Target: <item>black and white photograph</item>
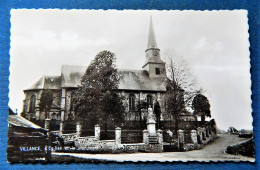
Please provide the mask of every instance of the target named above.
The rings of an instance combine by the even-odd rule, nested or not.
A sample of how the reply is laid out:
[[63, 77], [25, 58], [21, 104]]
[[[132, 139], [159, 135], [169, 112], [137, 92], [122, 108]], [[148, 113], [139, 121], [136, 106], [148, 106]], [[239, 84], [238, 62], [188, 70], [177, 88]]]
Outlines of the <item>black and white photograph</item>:
[[248, 10], [214, 10], [210, 11], [182, 10], [109, 10], [11, 9], [11, 14], [9, 102], [7, 160], [9, 163], [98, 162], [164, 162], [187, 161], [210, 162], [239, 161], [255, 162], [255, 153], [251, 93], [251, 87], [248, 14]]

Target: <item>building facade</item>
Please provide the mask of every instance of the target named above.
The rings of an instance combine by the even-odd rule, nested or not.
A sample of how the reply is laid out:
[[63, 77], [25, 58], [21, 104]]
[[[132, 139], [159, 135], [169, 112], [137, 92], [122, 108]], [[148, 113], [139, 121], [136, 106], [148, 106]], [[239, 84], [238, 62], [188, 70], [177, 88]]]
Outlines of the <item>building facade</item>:
[[[153, 26], [152, 20], [151, 18], [149, 27], [148, 42], [147, 48], [145, 51], [145, 62], [141, 70], [126, 70], [118, 69], [118, 74], [120, 78], [118, 92], [123, 98], [123, 102], [125, 106], [125, 116], [126, 120], [134, 120], [138, 119], [139, 115], [137, 112], [137, 107], [141, 102], [145, 102], [152, 107], [156, 105], [160, 107], [161, 113], [161, 119], [166, 118], [164, 102], [164, 95], [166, 91], [166, 73], [165, 62], [161, 60], [160, 51], [157, 45], [156, 39]], [[87, 67], [82, 66], [62, 65], [61, 70], [61, 75], [57, 76], [44, 76], [37, 81], [31, 88], [24, 90], [25, 97], [24, 102], [23, 113], [27, 119], [31, 119], [42, 120], [46, 118], [44, 113], [39, 110], [40, 96], [44, 90], [48, 89], [53, 91], [54, 98], [51, 111], [48, 116], [52, 119], [61, 120], [68, 120], [74, 118], [74, 114], [71, 99], [72, 91], [76, 89], [80, 83], [81, 78], [84, 74]], [[147, 112], [144, 108], [142, 111], [142, 119], [145, 119]]]

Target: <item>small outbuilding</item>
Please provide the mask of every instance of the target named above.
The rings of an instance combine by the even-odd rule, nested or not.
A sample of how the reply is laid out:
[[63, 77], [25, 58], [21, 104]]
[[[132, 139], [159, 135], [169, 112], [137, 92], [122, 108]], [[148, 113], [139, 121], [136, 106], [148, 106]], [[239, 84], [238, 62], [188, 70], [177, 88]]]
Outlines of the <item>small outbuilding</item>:
[[15, 114], [9, 114], [8, 121], [8, 140], [7, 157], [7, 161], [11, 163], [20, 162], [42, 162], [46, 160], [47, 156], [46, 148], [44, 148], [48, 146], [47, 130], [44, 129], [39, 126], [20, 116]]

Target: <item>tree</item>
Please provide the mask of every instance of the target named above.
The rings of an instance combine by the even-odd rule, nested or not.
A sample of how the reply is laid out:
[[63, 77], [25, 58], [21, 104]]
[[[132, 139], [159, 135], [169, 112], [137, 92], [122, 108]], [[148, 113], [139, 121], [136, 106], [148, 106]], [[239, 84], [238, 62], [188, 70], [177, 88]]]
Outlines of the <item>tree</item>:
[[169, 114], [170, 118], [174, 117], [175, 123], [175, 134], [177, 134], [179, 123], [179, 119], [182, 113], [188, 112], [186, 108], [191, 107], [192, 103], [192, 100], [194, 97], [199, 91], [196, 85], [196, 81], [195, 77], [191, 74], [190, 68], [189, 66], [183, 58], [179, 58], [176, 56], [172, 57], [174, 56], [169, 53], [166, 53], [166, 61], [167, 59], [166, 68], [167, 77], [166, 88], [166, 93], [165, 98], [166, 106], [166, 110]]
[[156, 100], [154, 107], [154, 113], [156, 117], [157, 126], [158, 130], [160, 126], [161, 112], [161, 108], [159, 102]]
[[116, 126], [120, 125], [120, 121], [122, 124], [123, 118], [124, 108], [122, 103], [121, 98], [116, 92], [118, 88], [119, 79], [117, 75], [117, 71], [115, 63], [116, 59], [115, 54], [108, 51], [103, 51], [98, 53], [92, 62], [91, 62], [81, 80], [81, 84], [78, 89], [74, 91], [74, 93], [72, 101], [74, 106], [74, 110], [76, 114], [76, 119], [81, 120], [86, 119], [91, 121], [89, 122], [94, 124], [99, 123], [105, 125], [105, 129], [107, 132], [107, 124], [110, 119], [114, 124]]
[[139, 117], [139, 123], [142, 131], [146, 126], [146, 122], [145, 124], [142, 120], [142, 109], [147, 109], [148, 107], [148, 105], [146, 101], [142, 100], [138, 100], [138, 103], [136, 107], [136, 112], [138, 113]]
[[43, 90], [42, 94], [41, 94], [39, 106], [40, 110], [40, 112], [44, 111], [45, 113], [45, 119], [49, 119], [49, 112], [50, 112], [53, 100], [53, 94], [51, 90]]
[[210, 117], [211, 117], [210, 104], [208, 100], [205, 96], [201, 94], [197, 94], [194, 98], [192, 103], [192, 107], [194, 110], [194, 114], [197, 115], [201, 116], [201, 121], [205, 121], [205, 116]]

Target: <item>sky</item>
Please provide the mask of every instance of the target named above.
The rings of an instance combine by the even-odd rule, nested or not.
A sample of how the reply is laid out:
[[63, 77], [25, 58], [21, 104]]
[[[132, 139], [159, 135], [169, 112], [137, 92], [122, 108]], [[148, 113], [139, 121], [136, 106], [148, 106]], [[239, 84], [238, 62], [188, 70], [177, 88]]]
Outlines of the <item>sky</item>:
[[103, 50], [108, 50], [116, 54], [118, 68], [129, 69], [141, 69], [145, 61], [145, 51], [147, 47], [149, 24], [150, 15], [152, 16], [157, 44], [161, 51], [162, 58], [171, 52], [174, 61], [182, 58], [189, 64], [192, 73], [196, 78], [199, 85], [203, 90], [204, 95], [210, 100], [212, 117], [216, 120], [218, 127], [225, 130], [231, 126], [240, 129], [252, 129], [250, 63], [248, 24], [247, 10], [199, 11], [186, 10], [182, 11], [130, 10], [90, 10], [28, 9], [12, 9], [11, 14], [11, 33], [10, 66], [9, 105], [15, 112], [17, 108], [19, 114], [22, 110], [22, 106], [24, 98], [23, 90], [27, 89], [43, 75], [61, 75], [61, 65], [72, 65], [87, 66], [97, 53]]

